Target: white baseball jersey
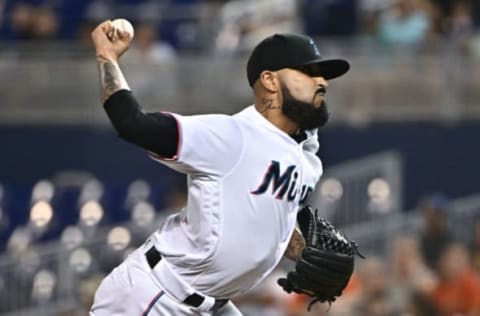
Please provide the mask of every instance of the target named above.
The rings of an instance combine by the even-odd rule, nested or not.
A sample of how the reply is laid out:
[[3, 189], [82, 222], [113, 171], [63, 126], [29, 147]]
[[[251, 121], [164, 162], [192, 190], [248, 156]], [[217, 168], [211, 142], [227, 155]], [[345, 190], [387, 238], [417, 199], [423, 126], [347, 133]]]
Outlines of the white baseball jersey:
[[321, 161], [316, 155], [319, 146], [316, 131], [309, 131], [305, 140], [299, 143], [271, 123], [258, 112], [253, 105], [234, 115], [206, 115], [184, 116], [174, 114], [179, 126], [179, 144], [176, 156], [171, 160], [158, 160], [174, 169], [188, 174], [188, 203], [184, 209], [168, 218], [162, 229], [153, 235], [152, 241], [173, 270], [186, 282], [199, 292], [218, 298], [229, 298], [246, 291], [262, 281], [276, 266], [285, 252], [295, 226], [298, 207], [313, 189], [322, 173]]

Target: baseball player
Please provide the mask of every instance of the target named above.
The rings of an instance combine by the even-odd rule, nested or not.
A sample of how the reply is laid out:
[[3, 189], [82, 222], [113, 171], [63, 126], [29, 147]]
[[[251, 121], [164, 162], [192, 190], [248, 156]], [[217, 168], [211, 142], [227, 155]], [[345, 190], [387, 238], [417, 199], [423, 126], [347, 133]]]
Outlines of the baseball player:
[[[349, 68], [348, 62], [340, 59], [324, 60], [310, 37], [292, 34], [277, 34], [264, 39], [253, 51], [247, 64], [247, 77], [254, 94], [254, 104], [232, 116], [219, 114], [183, 116], [173, 113], [144, 113], [131, 91], [119, 65], [119, 59], [129, 46], [132, 39], [127, 32], [118, 31], [116, 38], [111, 38], [114, 26], [111, 21], [105, 21], [93, 31], [92, 36], [99, 68], [103, 105], [112, 124], [121, 138], [145, 149], [154, 160], [188, 175], [188, 202], [185, 208], [168, 218], [162, 228], [152, 234], [147, 241], [106, 277], [98, 289], [90, 312], [90, 316], [137, 315], [242, 315], [229, 299], [252, 288], [260, 282], [273, 270], [284, 255], [305, 265], [322, 266], [320, 262], [337, 263], [337, 255], [305, 252], [305, 243], [309, 249], [310, 237], [304, 239], [300, 230], [295, 228], [299, 206], [305, 202], [322, 174], [322, 164], [316, 154], [319, 148], [316, 130], [328, 121], [328, 111], [324, 100], [329, 80], [346, 73]], [[285, 290], [314, 295], [315, 290], [304, 289], [302, 281], [311, 277], [300, 276], [301, 266], [297, 272], [278, 282]], [[323, 266], [320, 274], [335, 278], [340, 268], [332, 269]], [[332, 297], [323, 299], [331, 302], [346, 284], [347, 276]], [[303, 233], [311, 235], [308, 230], [308, 216], [303, 219]], [[330, 288], [317, 283], [317, 288]], [[348, 270], [352, 268], [348, 260]]]

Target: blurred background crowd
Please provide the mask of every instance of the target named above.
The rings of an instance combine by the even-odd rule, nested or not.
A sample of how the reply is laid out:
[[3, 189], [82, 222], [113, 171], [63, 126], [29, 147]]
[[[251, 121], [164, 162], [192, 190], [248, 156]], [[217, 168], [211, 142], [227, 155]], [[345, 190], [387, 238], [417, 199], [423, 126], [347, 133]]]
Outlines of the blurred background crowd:
[[[298, 31], [317, 37], [328, 37], [340, 39], [355, 37], [359, 41], [377, 41], [385, 45], [413, 46], [417, 49], [433, 49], [444, 39], [459, 45], [459, 49], [480, 55], [476, 31], [480, 25], [480, 4], [473, 0], [331, 0], [327, 1], [309, 0], [238, 0], [230, 1], [208, 0], [12, 0], [1, 0], [1, 38], [10, 41], [27, 40], [32, 41], [76, 41], [90, 46], [89, 33], [94, 25], [113, 16], [123, 16], [135, 22], [137, 30], [137, 46], [144, 56], [156, 61], [171, 58], [177, 54], [218, 52], [232, 54], [249, 50], [260, 39], [273, 32]], [[216, 21], [211, 23], [205, 20]]]
[[142, 151], [118, 140], [99, 104], [98, 78], [89, 32], [102, 20], [123, 17], [133, 21], [136, 40], [121, 62], [134, 92], [148, 110], [169, 110], [183, 114], [234, 113], [251, 103], [251, 94], [245, 76], [245, 61], [256, 42], [275, 32], [303, 32], [313, 37], [325, 57], [343, 57], [351, 60], [352, 68], [348, 75], [330, 83], [327, 96], [332, 122], [320, 132], [321, 151], [325, 172], [310, 202], [327, 218], [358, 242], [367, 259], [357, 260], [356, 271], [344, 295], [331, 305], [318, 303], [307, 313], [308, 297], [283, 293], [275, 280], [293, 266], [286, 259], [266, 281], [246, 295], [233, 299], [246, 316], [293, 316], [316, 315], [381, 316], [480, 315], [480, 149], [477, 138], [480, 133], [480, 1], [472, 0], [7, 0], [0, 0], [0, 315], [86, 315], [98, 282], [164, 221], [165, 217], [183, 206], [186, 200], [185, 178], [148, 159]]

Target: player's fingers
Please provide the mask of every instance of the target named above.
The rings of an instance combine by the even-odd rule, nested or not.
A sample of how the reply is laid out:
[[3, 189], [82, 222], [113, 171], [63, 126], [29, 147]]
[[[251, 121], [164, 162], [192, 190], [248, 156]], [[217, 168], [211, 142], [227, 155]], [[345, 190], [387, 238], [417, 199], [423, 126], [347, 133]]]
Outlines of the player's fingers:
[[111, 29], [107, 34], [108, 37], [111, 42], [116, 42], [119, 38], [119, 33], [118, 29], [116, 29], [115, 27]]
[[100, 27], [104, 34], [105, 34], [108, 36], [113, 36], [114, 30], [115, 32], [115, 27], [112, 22], [111, 20], [107, 20], [102, 23], [101, 23], [99, 27]]
[[106, 37], [110, 42], [114, 42], [118, 40], [119, 38], [119, 31], [112, 21], [110, 20], [106, 20], [100, 24], [98, 28], [101, 30], [102, 36], [106, 36]]
[[110, 20], [106, 20], [98, 25], [93, 31], [91, 35], [94, 40], [97, 39], [107, 38], [108, 34], [112, 28], [112, 24]]
[[107, 32], [109, 29], [113, 28], [113, 24], [111, 20], [106, 20], [102, 22], [99, 26], [101, 28], [105, 31]]
[[117, 30], [118, 37], [121, 39], [130, 39], [131, 35], [128, 31], [124, 30]]

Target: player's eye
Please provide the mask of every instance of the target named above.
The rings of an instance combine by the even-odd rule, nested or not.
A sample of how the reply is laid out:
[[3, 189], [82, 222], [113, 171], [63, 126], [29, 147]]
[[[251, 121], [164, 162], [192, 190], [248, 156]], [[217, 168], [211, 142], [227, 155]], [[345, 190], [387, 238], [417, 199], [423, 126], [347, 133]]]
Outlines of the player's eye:
[[318, 76], [319, 70], [319, 66], [317, 65], [301, 65], [303, 66], [299, 66], [292, 68], [299, 71], [311, 77], [316, 76]]

